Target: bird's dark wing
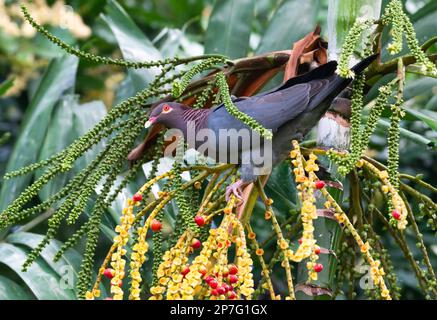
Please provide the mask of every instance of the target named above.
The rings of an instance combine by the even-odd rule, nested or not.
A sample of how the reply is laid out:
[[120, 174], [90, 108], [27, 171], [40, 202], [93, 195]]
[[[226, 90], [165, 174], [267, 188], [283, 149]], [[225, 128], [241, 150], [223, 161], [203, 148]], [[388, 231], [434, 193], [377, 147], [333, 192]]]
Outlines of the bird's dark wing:
[[[237, 108], [253, 118], [267, 129], [271, 129], [274, 132], [285, 123], [295, 118], [305, 111], [312, 97], [321, 91], [327, 80], [323, 79], [321, 80], [314, 80], [307, 83], [303, 83], [264, 95], [255, 96], [242, 100], [233, 102]], [[208, 127], [215, 130], [220, 128], [224, 129], [231, 128], [239, 130], [248, 127], [228, 113], [224, 105], [219, 105], [210, 115], [208, 121]]]
[[337, 67], [337, 61], [331, 61], [326, 63], [302, 75], [291, 78], [282, 84], [265, 92], [262, 92], [256, 95], [261, 96], [273, 93], [274, 92], [280, 91], [285, 89], [296, 85], [302, 83], [306, 83], [314, 80], [327, 78], [334, 74]]

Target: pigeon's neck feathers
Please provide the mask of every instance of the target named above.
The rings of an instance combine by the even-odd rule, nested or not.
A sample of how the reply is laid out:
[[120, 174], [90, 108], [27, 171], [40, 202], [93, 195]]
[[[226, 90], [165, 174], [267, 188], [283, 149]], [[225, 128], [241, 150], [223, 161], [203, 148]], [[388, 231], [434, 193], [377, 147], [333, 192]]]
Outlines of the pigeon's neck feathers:
[[194, 122], [195, 126], [195, 129], [198, 130], [206, 127], [207, 123], [208, 116], [211, 112], [211, 110], [209, 109], [200, 109], [186, 108], [182, 113], [182, 119], [185, 125], [186, 125], [190, 122]]

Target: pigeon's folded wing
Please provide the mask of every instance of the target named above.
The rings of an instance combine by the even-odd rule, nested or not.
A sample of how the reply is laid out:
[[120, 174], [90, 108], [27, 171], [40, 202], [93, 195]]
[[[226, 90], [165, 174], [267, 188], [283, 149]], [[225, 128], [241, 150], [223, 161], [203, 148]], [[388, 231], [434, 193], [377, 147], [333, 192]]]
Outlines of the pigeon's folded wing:
[[[298, 84], [280, 91], [273, 92], [269, 94], [265, 95], [256, 96], [235, 102], [236, 107], [241, 111], [245, 113], [254, 119], [264, 127], [276, 132], [280, 126], [295, 118], [305, 111], [312, 97], [322, 90], [328, 80], [323, 79], [321, 80], [314, 80], [308, 83]], [[219, 129], [234, 129], [238, 130], [249, 127], [228, 113], [224, 105], [219, 105], [209, 116], [208, 123], [208, 127], [216, 132]]]

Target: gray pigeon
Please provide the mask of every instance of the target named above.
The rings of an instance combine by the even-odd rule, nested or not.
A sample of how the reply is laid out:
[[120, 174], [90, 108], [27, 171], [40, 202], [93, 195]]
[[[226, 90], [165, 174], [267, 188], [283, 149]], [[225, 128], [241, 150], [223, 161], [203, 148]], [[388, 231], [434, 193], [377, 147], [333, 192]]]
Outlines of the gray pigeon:
[[[335, 97], [351, 83], [352, 79], [342, 78], [335, 73], [337, 66], [336, 61], [331, 61], [303, 75], [292, 78], [277, 88], [251, 97], [241, 98], [232, 97], [234, 105], [240, 110], [253, 118], [264, 127], [272, 131], [273, 137], [272, 141], [264, 140], [244, 123], [227, 112], [226, 107], [222, 104], [210, 109], [193, 109], [182, 104], [171, 102], [162, 103], [156, 106], [152, 111], [145, 127], [158, 123], [167, 127], [181, 130], [190, 147], [194, 147], [199, 152], [220, 162], [227, 163], [234, 163], [240, 165], [241, 179], [228, 187], [226, 191], [227, 199], [231, 192], [241, 199], [241, 191], [244, 186], [254, 181], [259, 175], [266, 174], [277, 164], [286, 158], [290, 149], [290, 141], [294, 139], [300, 141], [317, 123], [330, 106]], [[372, 55], [355, 65], [352, 69], [355, 74], [359, 74], [371, 63], [376, 59], [377, 55]], [[190, 133], [200, 136], [190, 144]]]

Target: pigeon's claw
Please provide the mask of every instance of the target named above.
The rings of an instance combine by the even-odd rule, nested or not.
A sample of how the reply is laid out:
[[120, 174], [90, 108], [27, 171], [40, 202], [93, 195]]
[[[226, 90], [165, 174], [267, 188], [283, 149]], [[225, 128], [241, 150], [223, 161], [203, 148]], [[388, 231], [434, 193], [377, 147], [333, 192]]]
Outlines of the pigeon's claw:
[[232, 193], [238, 200], [242, 201], [243, 200], [242, 193], [243, 180], [239, 180], [229, 185], [226, 189], [226, 201], [229, 201], [231, 194]]

